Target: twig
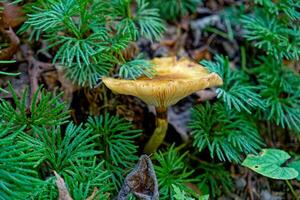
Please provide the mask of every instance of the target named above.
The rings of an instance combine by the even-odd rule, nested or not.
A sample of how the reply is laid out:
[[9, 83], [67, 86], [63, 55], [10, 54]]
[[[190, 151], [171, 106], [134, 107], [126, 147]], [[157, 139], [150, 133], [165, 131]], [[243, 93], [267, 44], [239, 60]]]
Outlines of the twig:
[[32, 98], [39, 86], [38, 82], [39, 78], [43, 72], [47, 71], [52, 70], [54, 69], [54, 65], [49, 63], [45, 63], [37, 60], [34, 56], [34, 52], [26, 46], [28, 48], [23, 48], [22, 51], [23, 54], [26, 59], [27, 59], [28, 63], [28, 72], [30, 79], [30, 90], [29, 105], [31, 105]]
[[252, 188], [252, 183], [251, 178], [252, 176], [250, 172], [248, 170], [247, 177], [247, 189], [251, 200], [255, 200], [254, 199]]
[[206, 161], [202, 160], [197, 157], [190, 154], [187, 154], [190, 159], [191, 157], [191, 159], [200, 163], [206, 163]]
[[217, 35], [214, 33], [210, 35], [207, 40], [205, 44], [204, 46], [203, 44], [203, 46], [199, 48], [200, 53], [201, 52], [205, 50], [209, 49], [209, 47], [212, 42]]

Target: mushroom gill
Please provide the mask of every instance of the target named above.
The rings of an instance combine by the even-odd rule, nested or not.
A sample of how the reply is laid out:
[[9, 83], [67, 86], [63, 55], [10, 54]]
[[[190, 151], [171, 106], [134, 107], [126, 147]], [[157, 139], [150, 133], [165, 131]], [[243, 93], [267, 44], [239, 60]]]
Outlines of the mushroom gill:
[[156, 73], [154, 77], [150, 78], [143, 76], [135, 80], [115, 79], [116, 78], [103, 77], [102, 80], [107, 87], [116, 93], [135, 96], [143, 100], [146, 104], [156, 106], [157, 116], [165, 116], [163, 117], [157, 117], [156, 124], [157, 122], [157, 127], [146, 146], [144, 151], [147, 153], [152, 153], [158, 148], [163, 141], [167, 130], [167, 116], [166, 114], [168, 106], [174, 105], [183, 98], [195, 92], [203, 89], [222, 85], [222, 79], [215, 73], [211, 73], [204, 67], [185, 58], [177, 60], [176, 57], [167, 57], [163, 58], [155, 58], [151, 61], [154, 65], [154, 69]]
[[122, 94], [135, 96], [141, 99], [149, 105], [153, 105], [156, 107], [167, 107], [175, 104], [183, 98], [197, 91], [216, 86], [222, 85], [222, 79], [215, 73], [209, 73], [207, 69], [200, 65], [192, 62], [184, 58], [176, 62], [176, 57], [168, 57], [166, 58], [156, 58], [152, 60], [152, 62], [156, 71], [156, 75], [151, 79], [145, 76], [140, 77], [136, 80], [115, 79], [113, 78], [103, 77], [102, 79], [105, 85], [113, 91]]

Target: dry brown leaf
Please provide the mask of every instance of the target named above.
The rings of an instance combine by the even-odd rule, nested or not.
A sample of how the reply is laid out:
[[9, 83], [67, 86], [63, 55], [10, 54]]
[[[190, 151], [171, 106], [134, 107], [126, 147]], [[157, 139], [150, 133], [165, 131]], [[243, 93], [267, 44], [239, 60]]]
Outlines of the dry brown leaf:
[[79, 86], [74, 84], [72, 81], [67, 78], [65, 74], [64, 67], [59, 65], [56, 65], [57, 73], [59, 82], [61, 83], [62, 89], [64, 93], [63, 99], [70, 105], [73, 99], [73, 93], [78, 90], [79, 90], [80, 87]]
[[192, 183], [186, 183], [185, 185], [190, 188], [196, 193], [199, 195], [203, 195], [203, 194], [200, 190], [196, 184]]
[[90, 195], [86, 200], [93, 200], [97, 198], [96, 193], [97, 195], [98, 189], [95, 187], [92, 194], [91, 193], [91, 197]]
[[166, 46], [171, 47], [171, 48], [175, 46], [176, 43], [176, 39], [174, 38], [171, 39], [170, 37], [169, 39], [165, 39], [160, 42], [160, 44]]
[[59, 200], [73, 200], [71, 196], [70, 195], [65, 183], [64, 179], [55, 171], [53, 172], [56, 178], [56, 183], [59, 193]]
[[195, 93], [195, 94], [199, 96], [199, 99], [196, 101], [200, 102], [203, 102], [214, 99], [217, 96], [216, 89], [212, 89], [208, 90], [202, 90]]
[[178, 113], [177, 114], [171, 106], [168, 110], [168, 120], [169, 124], [171, 124], [180, 135], [182, 140], [185, 142], [187, 142], [189, 138], [188, 134], [188, 130], [187, 125], [190, 118], [190, 110], [186, 110]]
[[0, 30], [1, 32], [9, 41], [8, 47], [3, 49], [0, 49], [0, 60], [10, 60], [17, 51], [19, 46], [20, 41], [16, 34], [15, 33], [12, 29], [13, 28], [9, 28], [9, 30], [3, 30], [5, 29], [1, 28], [1, 24], [0, 26]]
[[192, 50], [192, 55], [194, 60], [197, 62], [198, 62], [204, 59], [209, 60], [211, 60], [212, 56], [210, 52], [209, 53], [208, 49], [197, 49], [193, 51]]
[[4, 10], [2, 13], [1, 18], [1, 20], [0, 25], [1, 23], [2, 27], [7, 28], [11, 27], [13, 28], [18, 26], [24, 22], [25, 20], [25, 16], [21, 6], [14, 5], [11, 3], [1, 3], [0, 6], [3, 6]]
[[129, 43], [128, 47], [123, 51], [122, 50], [122, 55], [125, 60], [130, 60], [135, 57], [135, 56], [139, 54], [139, 49], [136, 43]]
[[138, 199], [143, 200], [159, 200], [158, 185], [154, 169], [150, 158], [146, 155], [142, 155], [134, 169], [130, 172], [125, 179], [124, 184], [121, 189], [118, 195], [117, 200], [125, 200], [130, 193], [134, 194]]

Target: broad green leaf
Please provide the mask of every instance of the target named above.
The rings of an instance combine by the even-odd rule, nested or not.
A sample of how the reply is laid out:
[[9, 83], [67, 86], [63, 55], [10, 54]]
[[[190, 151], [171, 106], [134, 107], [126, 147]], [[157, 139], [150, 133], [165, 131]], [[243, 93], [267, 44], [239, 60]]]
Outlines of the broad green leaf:
[[288, 167], [294, 168], [298, 173], [298, 176], [296, 178], [299, 182], [300, 180], [300, 160], [296, 160], [288, 164]]
[[209, 200], [209, 195], [207, 194], [205, 195], [203, 195], [199, 197], [199, 200]]
[[287, 161], [290, 157], [290, 155], [284, 151], [276, 149], [263, 149], [261, 153], [259, 155], [255, 155], [249, 154], [245, 160], [243, 161], [242, 165], [249, 168], [258, 173], [270, 178], [277, 179], [281, 179], [285, 180], [292, 179], [296, 178], [298, 176], [298, 172], [293, 168], [289, 167], [282, 167], [281, 165]]

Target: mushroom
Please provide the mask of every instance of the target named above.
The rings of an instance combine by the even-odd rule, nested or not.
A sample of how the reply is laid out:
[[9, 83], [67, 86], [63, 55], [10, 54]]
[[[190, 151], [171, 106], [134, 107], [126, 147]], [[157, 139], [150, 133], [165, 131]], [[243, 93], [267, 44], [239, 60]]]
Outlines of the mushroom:
[[153, 134], [144, 149], [144, 153], [154, 153], [164, 140], [168, 126], [167, 111], [168, 107], [175, 104], [183, 98], [195, 92], [203, 89], [222, 85], [222, 79], [215, 73], [211, 73], [204, 67], [185, 58], [178, 59], [175, 57], [165, 57], [163, 58], [155, 58], [151, 61], [154, 65], [156, 73], [154, 77], [150, 78], [143, 76], [135, 80], [116, 79], [116, 78], [103, 77], [102, 80], [107, 87], [116, 93], [135, 96], [143, 100], [146, 104], [155, 106], [157, 115], [156, 116], [156, 128]]

